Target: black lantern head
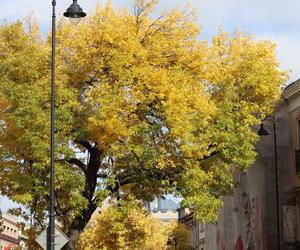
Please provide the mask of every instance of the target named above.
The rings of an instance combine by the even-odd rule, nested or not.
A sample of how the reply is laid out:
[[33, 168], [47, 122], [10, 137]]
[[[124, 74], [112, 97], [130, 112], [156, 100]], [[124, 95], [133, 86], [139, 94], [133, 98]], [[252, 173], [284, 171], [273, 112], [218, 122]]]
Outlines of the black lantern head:
[[260, 129], [259, 129], [257, 134], [260, 136], [266, 136], [270, 134], [265, 130], [265, 129], [263, 125], [264, 124], [260, 124]]
[[77, 0], [73, 0], [73, 3], [71, 5], [63, 15], [66, 17], [70, 18], [71, 23], [75, 25], [79, 23], [80, 22], [82, 18], [86, 16], [86, 13], [85, 13], [77, 2]]

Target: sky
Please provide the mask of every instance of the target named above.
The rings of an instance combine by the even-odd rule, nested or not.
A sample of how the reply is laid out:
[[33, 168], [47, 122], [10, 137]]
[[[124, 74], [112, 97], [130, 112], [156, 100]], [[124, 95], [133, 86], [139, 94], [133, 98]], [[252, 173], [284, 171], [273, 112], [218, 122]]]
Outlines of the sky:
[[[300, 45], [299, 41], [300, 35], [300, 1], [296, 0], [197, 0], [161, 0], [159, 5], [156, 8], [157, 14], [158, 12], [176, 7], [180, 8], [187, 4], [196, 9], [202, 29], [201, 39], [211, 39], [221, 25], [229, 32], [233, 32], [237, 28], [248, 34], [254, 34], [257, 39], [272, 39], [277, 45], [277, 53], [282, 69], [291, 70], [290, 82], [300, 78], [300, 63], [298, 63], [300, 52]], [[1, 7], [0, 12], [0, 19], [5, 19], [12, 21], [26, 17], [32, 11], [41, 25], [43, 33], [50, 31], [51, 17], [51, 0], [0, 0]], [[105, 0], [78, 0], [78, 2], [87, 13], [93, 11], [98, 2], [105, 3]], [[57, 12], [61, 14], [71, 4], [71, 0], [57, 0]], [[127, 7], [132, 10], [133, 0], [111, 0], [116, 7]]]
[[[199, 24], [202, 28], [200, 39], [206, 39], [211, 40], [212, 36], [217, 33], [219, 27], [222, 25], [227, 32], [234, 32], [237, 28], [245, 33], [255, 35], [256, 39], [270, 39], [277, 44], [277, 55], [282, 69], [291, 71], [289, 83], [300, 78], [300, 1], [298, 0], [161, 0], [155, 11], [158, 13], [163, 10], [173, 9], [174, 7], [181, 8], [188, 4], [195, 9], [199, 19]], [[51, 0], [0, 0], [0, 19], [4, 19], [11, 21], [24, 18], [33, 12], [40, 24], [42, 32], [47, 35], [51, 28]], [[92, 0], [78, 0], [78, 2], [84, 10], [88, 13], [94, 10], [97, 3], [99, 2], [103, 4], [106, 1]], [[127, 7], [132, 10], [133, 0], [112, 0], [115, 7]], [[57, 0], [57, 13], [63, 13], [67, 7], [71, 4], [71, 0]], [[5, 209], [12, 204], [6, 199], [2, 197], [0, 200], [0, 207]]]

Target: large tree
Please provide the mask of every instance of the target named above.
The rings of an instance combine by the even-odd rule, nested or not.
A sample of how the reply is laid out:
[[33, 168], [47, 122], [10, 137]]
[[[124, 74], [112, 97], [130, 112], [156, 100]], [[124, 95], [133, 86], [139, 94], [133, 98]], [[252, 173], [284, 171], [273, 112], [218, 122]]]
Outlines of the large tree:
[[[120, 198], [128, 192], [139, 200], [148, 201], [167, 192], [183, 196], [183, 205], [192, 208], [197, 219], [203, 221], [216, 221], [217, 210], [223, 205], [219, 198], [234, 187], [233, 175], [246, 169], [255, 159], [254, 145], [257, 139], [255, 127], [266, 114], [270, 113], [280, 97], [281, 88], [287, 75], [278, 68], [274, 44], [269, 41], [259, 41], [239, 32], [229, 35], [221, 29], [211, 42], [199, 40], [200, 31], [196, 19], [190, 10], [179, 11], [175, 9], [154, 19], [152, 9], [156, 1], [150, 0], [136, 0], [133, 14], [124, 9], [116, 11], [109, 2], [104, 8], [100, 6], [75, 28], [63, 20], [59, 23], [57, 33], [57, 68], [56, 109], [56, 215], [73, 241], [85, 227], [94, 211], [107, 196]], [[49, 202], [49, 144], [50, 110], [50, 41], [42, 39], [34, 22], [2, 23], [0, 30], [0, 113], [1, 119], [0, 142], [0, 193], [28, 207], [33, 214], [36, 222], [43, 224], [46, 209]]]

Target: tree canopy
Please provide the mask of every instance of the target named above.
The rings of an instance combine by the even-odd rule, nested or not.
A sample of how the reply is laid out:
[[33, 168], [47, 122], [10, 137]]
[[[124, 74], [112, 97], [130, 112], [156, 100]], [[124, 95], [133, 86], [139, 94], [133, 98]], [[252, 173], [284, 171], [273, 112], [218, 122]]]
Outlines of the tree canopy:
[[[256, 132], [253, 128], [268, 114], [272, 112], [281, 95], [281, 88], [286, 80], [287, 74], [279, 69], [274, 44], [270, 41], [260, 41], [240, 32], [229, 35], [222, 28], [211, 42], [199, 39], [200, 30], [193, 12], [187, 9], [180, 11], [175, 9], [154, 19], [152, 10], [157, 1], [149, 0], [135, 0], [133, 14], [125, 9], [117, 10], [109, 2], [104, 6], [98, 5], [97, 9], [75, 28], [65, 21], [60, 19], [57, 30], [56, 125], [56, 191], [56, 214], [62, 225], [69, 231], [69, 235], [81, 232], [98, 206], [108, 196], [122, 199], [123, 195], [130, 194], [143, 201], [149, 201], [155, 197], [170, 193], [183, 197], [183, 205], [192, 208], [197, 219], [204, 222], [216, 221], [218, 209], [223, 205], [219, 197], [234, 187], [233, 175], [246, 169], [255, 159], [254, 145], [257, 139]], [[30, 208], [36, 220], [42, 223], [49, 200], [49, 190], [50, 78], [50, 39], [44, 40], [39, 32], [38, 25], [31, 21], [25, 22], [18, 21], [14, 23], [2, 23], [0, 30], [0, 120], [0, 185], [1, 193]]]

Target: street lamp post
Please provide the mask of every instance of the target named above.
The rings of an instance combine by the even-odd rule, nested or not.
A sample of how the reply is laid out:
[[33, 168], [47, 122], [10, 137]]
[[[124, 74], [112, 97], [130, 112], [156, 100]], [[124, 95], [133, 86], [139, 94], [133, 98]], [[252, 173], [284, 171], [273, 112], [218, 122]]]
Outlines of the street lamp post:
[[[55, 12], [56, 4], [56, 0], [52, 0], [52, 50], [51, 73], [51, 127], [50, 134], [51, 134], [50, 138], [51, 143], [50, 147], [50, 156], [51, 160], [50, 171], [50, 196], [49, 219], [49, 223], [47, 231], [47, 250], [54, 250], [55, 246], [55, 216], [54, 212], [55, 194], [55, 167], [54, 163], [55, 159], [54, 153], [55, 145], [55, 66], [56, 44], [56, 10]], [[72, 24], [78, 24], [82, 18], [86, 16], [86, 14], [78, 4], [77, 0], [73, 0], [73, 2], [64, 14], [64, 16], [69, 17]]]
[[[278, 181], [278, 164], [277, 145], [276, 126], [276, 122], [274, 117], [273, 122], [273, 134], [274, 152], [274, 158], [275, 176], [275, 181], [276, 199], [276, 211], [277, 229], [277, 240], [278, 250], [282, 249], [281, 248], [280, 243], [280, 227], [279, 222], [280, 224], [279, 217], [279, 200]], [[266, 136], [270, 134], [264, 129], [263, 124], [261, 124], [261, 125], [257, 135], [262, 136]]]

